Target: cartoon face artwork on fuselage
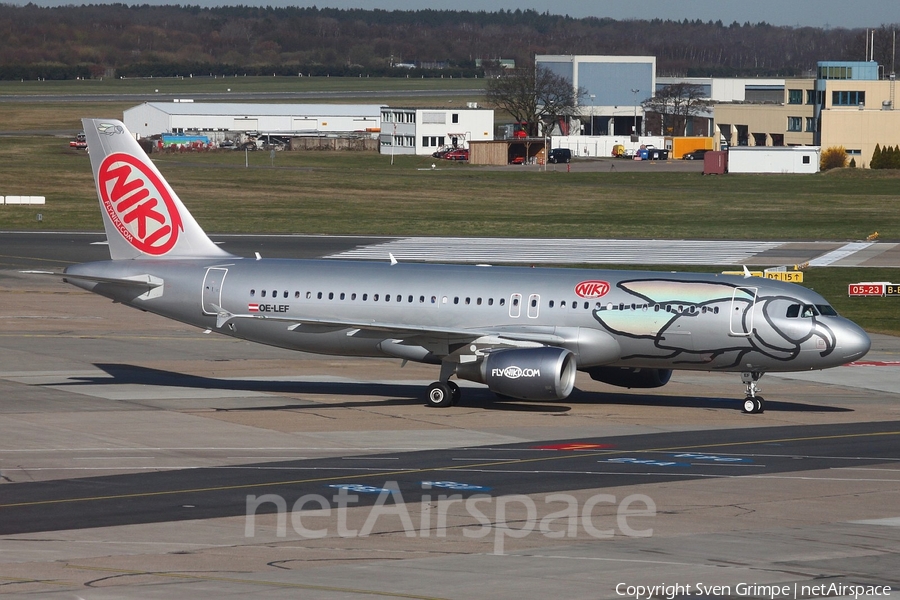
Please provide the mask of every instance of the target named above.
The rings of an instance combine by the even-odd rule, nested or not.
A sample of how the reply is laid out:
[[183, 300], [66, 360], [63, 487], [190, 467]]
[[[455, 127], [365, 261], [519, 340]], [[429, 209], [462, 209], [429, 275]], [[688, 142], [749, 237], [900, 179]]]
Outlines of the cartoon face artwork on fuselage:
[[715, 282], [651, 279], [620, 281], [615, 287], [627, 293], [630, 301], [610, 302], [593, 311], [594, 318], [610, 333], [623, 337], [623, 359], [674, 359], [688, 369], [692, 364], [735, 371], [749, 362], [759, 368], [777, 370], [779, 362], [796, 361], [804, 351], [813, 350], [818, 357], [828, 356], [835, 349], [835, 335], [820, 316], [837, 316], [829, 305], [810, 305], [796, 298], [769, 292], [750, 282], [745, 286]]

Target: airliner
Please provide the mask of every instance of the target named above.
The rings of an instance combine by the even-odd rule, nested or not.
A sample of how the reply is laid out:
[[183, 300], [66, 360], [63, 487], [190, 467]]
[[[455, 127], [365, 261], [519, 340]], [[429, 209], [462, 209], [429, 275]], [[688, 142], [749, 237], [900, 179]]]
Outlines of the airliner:
[[669, 382], [673, 369], [739, 373], [746, 390], [743, 412], [760, 413], [765, 409], [758, 383], [763, 373], [816, 370], [834, 367], [862, 358], [870, 348], [870, 339], [858, 325], [838, 315], [822, 296], [799, 285], [740, 275], [406, 263], [389, 256], [382, 262], [363, 261], [271, 259], [231, 255], [211, 241], [122, 122], [106, 119], [83, 119], [111, 260], [68, 266], [63, 273], [65, 281], [128, 306], [236, 338], [289, 349], [322, 354], [394, 358], [439, 366], [438, 380], [427, 387], [426, 404], [433, 407], [450, 407], [460, 400], [460, 387], [452, 378], [484, 384], [497, 395], [516, 399], [548, 401], [565, 399], [573, 391], [577, 370], [607, 384], [630, 388], [657, 388]]

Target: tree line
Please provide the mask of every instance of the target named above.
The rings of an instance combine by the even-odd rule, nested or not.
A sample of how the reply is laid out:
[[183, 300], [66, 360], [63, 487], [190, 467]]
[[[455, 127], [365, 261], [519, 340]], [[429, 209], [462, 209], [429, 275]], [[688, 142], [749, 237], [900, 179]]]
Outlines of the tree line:
[[[804, 76], [813, 71], [819, 60], [862, 60], [865, 56], [865, 31], [857, 29], [772, 26], [766, 23], [724, 23], [720, 21], [616, 20], [605, 18], [575, 18], [530, 10], [470, 11], [430, 10], [404, 11], [312, 8], [93, 5], [45, 7], [0, 5], [0, 79], [61, 79], [78, 77], [264, 74], [359, 75], [398, 76], [453, 72], [461, 76], [481, 75], [475, 59], [514, 59], [518, 65], [530, 65], [535, 54], [656, 55], [659, 76]], [[890, 32], [884, 25], [876, 36], [876, 61], [890, 66]]]

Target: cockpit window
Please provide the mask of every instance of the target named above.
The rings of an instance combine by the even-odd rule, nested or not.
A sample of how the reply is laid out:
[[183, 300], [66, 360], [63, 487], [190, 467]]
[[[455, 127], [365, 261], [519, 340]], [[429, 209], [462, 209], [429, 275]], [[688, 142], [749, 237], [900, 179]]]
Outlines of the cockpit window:
[[838, 314], [832, 306], [825, 304], [821, 305], [815, 305], [821, 315], [826, 316], [838, 316]]
[[838, 316], [836, 311], [831, 306], [826, 304], [820, 305], [810, 305], [790, 304], [786, 310], [786, 318], [810, 318], [821, 315], [828, 316]]

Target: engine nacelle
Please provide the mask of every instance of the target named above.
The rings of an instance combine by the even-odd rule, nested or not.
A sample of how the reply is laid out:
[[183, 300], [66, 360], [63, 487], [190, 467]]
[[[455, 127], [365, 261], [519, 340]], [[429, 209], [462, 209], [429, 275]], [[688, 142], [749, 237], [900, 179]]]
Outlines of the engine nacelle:
[[594, 367], [586, 371], [593, 380], [616, 386], [630, 388], [654, 388], [661, 387], [667, 383], [671, 377], [673, 371], [669, 369], [639, 368], [603, 367]]
[[567, 349], [555, 347], [538, 347], [517, 349], [501, 350], [489, 353], [481, 363], [462, 364], [457, 367], [457, 374], [459, 378], [486, 384], [495, 393], [519, 399], [532, 400], [558, 400], [566, 398], [573, 391], [576, 372], [576, 361], [573, 353]]

